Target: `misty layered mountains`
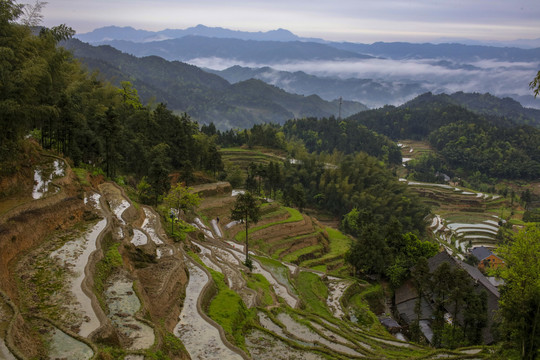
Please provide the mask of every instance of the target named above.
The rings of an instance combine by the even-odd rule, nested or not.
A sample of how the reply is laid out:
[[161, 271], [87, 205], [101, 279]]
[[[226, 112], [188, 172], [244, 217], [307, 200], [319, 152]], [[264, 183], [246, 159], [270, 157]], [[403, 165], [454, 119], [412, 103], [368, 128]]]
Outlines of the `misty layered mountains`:
[[171, 61], [183, 61], [215, 73], [234, 83], [252, 78], [260, 80], [289, 92], [307, 96], [317, 95], [329, 101], [339, 98], [360, 102], [371, 108], [381, 107], [386, 104], [399, 105], [425, 92], [442, 93], [454, 93], [460, 91], [467, 93], [490, 93], [499, 97], [510, 97], [529, 107], [540, 108], [540, 101], [533, 97], [528, 85], [540, 66], [540, 48], [527, 49], [511, 47], [453, 44], [417, 44], [400, 42], [390, 43], [379, 42], [370, 44], [325, 41], [321, 39], [302, 38], [284, 29], [265, 32], [243, 32], [201, 25], [183, 30], [169, 29], [157, 32], [115, 27], [101, 28], [87, 34], [78, 35], [79, 39], [96, 45], [108, 44], [126, 53], [139, 57], [156, 55]]
[[371, 79], [348, 78], [344, 79], [328, 76], [315, 76], [302, 71], [289, 72], [276, 70], [270, 67], [252, 68], [235, 65], [223, 70], [214, 70], [206, 68], [204, 70], [220, 76], [232, 83], [239, 82], [254, 78], [283, 89], [288, 92], [300, 94], [316, 94], [327, 101], [340, 97], [360, 101], [371, 108], [381, 107], [387, 104], [402, 104], [416, 94], [421, 94], [431, 90], [419, 82], [397, 81], [378, 81]]
[[[259, 79], [291, 92], [302, 93], [312, 89], [324, 99], [328, 97], [332, 98], [335, 93], [360, 93], [367, 104], [373, 104], [390, 95], [406, 107], [425, 100], [426, 96], [419, 96], [409, 101], [404, 100], [408, 95], [415, 92], [422, 94], [431, 93], [419, 84], [396, 83], [379, 83], [369, 79], [348, 79], [342, 80], [326, 77], [318, 77], [301, 72], [290, 72], [278, 71], [268, 67], [260, 68], [250, 68], [235, 66], [221, 71], [205, 70], [217, 74], [232, 83], [243, 81], [252, 78]], [[508, 97], [500, 98], [487, 93], [467, 93], [460, 91], [449, 95], [444, 94], [428, 97], [432, 103], [435, 99], [448, 105], [460, 106], [478, 114], [508, 118], [517, 123], [540, 127], [540, 110], [536, 109], [523, 107], [518, 101]], [[380, 104], [380, 108], [386, 104]]]
[[[283, 90], [259, 80], [252, 79], [232, 84], [219, 76], [206, 72], [195, 66], [177, 61], [171, 62], [157, 56], [137, 57], [122, 52], [110, 46], [93, 46], [74, 39], [62, 45], [73, 51], [74, 55], [92, 71], [99, 70], [100, 76], [117, 85], [122, 81], [131, 81], [145, 104], [151, 101], [166, 103], [170, 109], [179, 112], [186, 112], [196, 120], [203, 123], [214, 122], [219, 129], [250, 127], [254, 124], [267, 122], [282, 123], [291, 118], [306, 117], [325, 117], [338, 116], [340, 107], [339, 100], [326, 101], [315, 95], [307, 96], [287, 93]], [[341, 107], [343, 117], [351, 115], [367, 109], [366, 105], [351, 101], [343, 101]]]

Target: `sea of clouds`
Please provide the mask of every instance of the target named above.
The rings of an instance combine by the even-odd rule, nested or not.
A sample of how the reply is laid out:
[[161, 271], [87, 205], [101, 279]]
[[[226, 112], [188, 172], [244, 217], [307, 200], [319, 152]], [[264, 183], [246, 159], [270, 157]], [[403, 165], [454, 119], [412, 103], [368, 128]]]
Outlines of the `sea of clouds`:
[[[446, 59], [419, 59], [397, 60], [376, 58], [372, 59], [356, 59], [321, 61], [304, 61], [296, 62], [284, 61], [277, 63], [248, 63], [232, 59], [226, 59], [213, 57], [192, 59], [187, 62], [199, 67], [220, 70], [236, 65], [253, 68], [268, 66], [277, 71], [266, 71], [263, 80], [274, 85], [283, 87], [284, 79], [280, 79], [279, 71], [293, 72], [300, 71], [320, 77], [325, 77], [341, 79], [371, 79], [387, 86], [406, 83], [420, 85], [417, 87], [436, 93], [452, 93], [460, 91], [467, 92], [489, 93], [501, 97], [511, 97], [521, 102], [525, 106], [540, 108], [540, 100], [533, 98], [529, 85], [540, 67], [539, 62], [514, 62], [491, 60], [480, 60], [466, 63], [462, 63]], [[412, 93], [394, 101], [394, 105], [419, 95]]]

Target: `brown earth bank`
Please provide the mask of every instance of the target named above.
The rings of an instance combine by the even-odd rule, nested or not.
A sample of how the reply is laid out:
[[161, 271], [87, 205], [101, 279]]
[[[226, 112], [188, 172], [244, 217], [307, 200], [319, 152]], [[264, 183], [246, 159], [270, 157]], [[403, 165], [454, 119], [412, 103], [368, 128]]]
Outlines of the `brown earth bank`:
[[184, 261], [173, 256], [141, 269], [137, 269], [135, 273], [141, 284], [141, 286], [144, 290], [145, 299], [144, 303], [146, 303], [153, 322], [158, 323], [162, 320], [167, 331], [172, 332], [178, 321], [178, 317], [182, 308], [185, 289], [188, 279], [185, 269]]
[[205, 184], [193, 186], [193, 192], [198, 194], [202, 197], [207, 197], [225, 194], [230, 194], [232, 190], [230, 183], [226, 182], [220, 182], [216, 183]]
[[[124, 265], [135, 279], [138, 286], [143, 308], [149, 313], [154, 324], [159, 324], [163, 321], [166, 330], [172, 332], [177, 322], [182, 307], [185, 288], [188, 280], [184, 262], [178, 253], [161, 259], [156, 259], [156, 245], [149, 239], [147, 245], [136, 247], [130, 243], [131, 236], [127, 235], [121, 240], [124, 245], [119, 248], [124, 260]], [[124, 190], [116, 184], [107, 182], [99, 185], [99, 190], [107, 202], [129, 201], [131, 205], [122, 213], [122, 217], [126, 222], [127, 234], [132, 233], [133, 225], [140, 225], [145, 218], [144, 211], [135, 207], [126, 195]], [[165, 236], [158, 221], [155, 231], [166, 244], [173, 246], [170, 240]], [[113, 223], [120, 227], [116, 215], [112, 215]]]
[[40, 146], [34, 141], [26, 141], [21, 144], [21, 151], [15, 155], [14, 159], [10, 161], [0, 161], [0, 198], [5, 198], [9, 196], [17, 195], [29, 189], [31, 194], [33, 183], [33, 168], [40, 160]]
[[[75, 179], [74, 175], [68, 167], [64, 177], [55, 181], [56, 185], [61, 186], [61, 190], [56, 194], [37, 200], [29, 199], [25, 202], [3, 214], [0, 218], [0, 288], [17, 307], [21, 306], [20, 295], [17, 288], [18, 274], [16, 274], [16, 264], [23, 255], [40, 246], [51, 233], [68, 229], [91, 215], [90, 209], [84, 204], [82, 191]], [[32, 327], [21, 314], [16, 314], [12, 324], [10, 337], [8, 341], [25, 356], [31, 358], [36, 356], [42, 351], [43, 346], [38, 339], [38, 335], [31, 331]], [[13, 178], [33, 177], [31, 169], [28, 174], [24, 171], [18, 174]], [[21, 188], [24, 193], [31, 190], [33, 182], [30, 182]]]
[[4, 223], [0, 224], [0, 288], [6, 292], [8, 296], [16, 302], [17, 298], [16, 286], [12, 277], [13, 264], [17, 261], [18, 256], [41, 243], [51, 232], [69, 228], [80, 222], [89, 211], [82, 199], [78, 196], [71, 196], [60, 200], [56, 203], [42, 207], [31, 208], [13, 217], [8, 217]]

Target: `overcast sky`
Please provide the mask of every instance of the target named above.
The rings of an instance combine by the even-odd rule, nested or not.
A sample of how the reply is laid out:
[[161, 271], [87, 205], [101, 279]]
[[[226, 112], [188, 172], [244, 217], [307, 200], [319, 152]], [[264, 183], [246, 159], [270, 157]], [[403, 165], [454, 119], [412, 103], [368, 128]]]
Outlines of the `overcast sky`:
[[212, 27], [216, 26], [245, 31], [265, 31], [283, 28], [303, 37], [315, 37], [336, 41], [347, 41], [367, 43], [378, 41], [408, 41], [413, 42], [434, 41], [440, 39], [507, 40], [540, 38], [540, 0], [342, 0], [338, 1], [320, 0], [252, 0], [248, 1], [228, 0], [157, 0], [153, 1], [131, 0], [49, 0], [43, 12], [45, 26], [52, 26], [64, 23], [73, 28], [79, 33], [85, 33], [97, 28], [110, 25], [127, 26], [145, 30], [182, 29], [200, 24]]

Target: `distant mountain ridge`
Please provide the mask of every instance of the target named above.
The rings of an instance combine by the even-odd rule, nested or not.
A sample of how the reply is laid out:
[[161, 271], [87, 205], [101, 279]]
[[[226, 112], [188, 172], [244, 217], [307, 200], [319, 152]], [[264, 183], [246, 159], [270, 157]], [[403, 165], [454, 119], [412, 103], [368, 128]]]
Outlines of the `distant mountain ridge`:
[[325, 40], [314, 38], [302, 38], [285, 29], [281, 28], [264, 32], [251, 32], [231, 30], [219, 27], [208, 27], [200, 24], [196, 26], [183, 29], [167, 29], [159, 31], [151, 31], [134, 29], [133, 27], [127, 27], [109, 26], [96, 29], [90, 32], [76, 35], [75, 37], [82, 41], [92, 44], [113, 40], [120, 40], [136, 42], [146, 42], [175, 39], [190, 35], [219, 38], [230, 38], [244, 40], [269, 41], [300, 41], [323, 42]]
[[194, 35], [190, 35], [179, 38], [141, 43], [122, 40], [106, 41], [102, 44], [110, 45], [121, 51], [140, 57], [155, 55], [171, 61], [177, 60], [182, 61], [187, 61], [200, 58], [217, 58], [230, 59], [244, 62], [267, 63], [293, 61], [351, 59], [368, 59], [373, 57], [346, 50], [341, 50], [325, 44], [310, 42], [293, 41], [289, 42], [277, 41], [266, 41], [246, 40], [227, 38], [217, 38]]
[[[288, 60], [308, 59], [308, 54], [313, 59], [363, 58], [380, 57], [397, 60], [412, 59], [451, 59], [457, 61], [476, 61], [486, 59], [495, 59], [501, 61], [538, 61], [540, 57], [540, 47], [534, 48], [503, 47], [483, 45], [468, 45], [456, 43], [438, 43], [378, 42], [370, 44], [347, 42], [334, 42], [313, 38], [302, 38], [285, 29], [281, 29], [265, 32], [249, 32], [235, 31], [222, 28], [213, 28], [200, 25], [184, 30], [167, 29], [157, 32], [153, 32], [126, 27], [108, 27], [97, 29], [90, 33], [75, 35], [81, 41], [101, 45], [106, 44], [137, 56], [157, 55], [170, 60], [186, 60], [203, 57], [217, 57], [270, 63], [280, 58]], [[295, 53], [295, 56], [289, 57], [281, 55]]]
[[476, 61], [486, 59], [495, 59], [501, 61], [538, 61], [540, 58], [540, 48], [526, 49], [507, 47], [500, 47], [480, 45], [467, 45], [451, 43], [432, 44], [428, 43], [419, 44], [415, 43], [399, 42], [377, 42], [369, 45], [357, 43], [344, 42], [342, 43], [331, 43], [330, 45], [339, 49], [377, 57], [383, 57], [397, 60], [410, 59], [451, 59], [459, 61]]
[[[123, 40], [137, 42], [143, 42], [154, 41], [178, 38], [185, 36], [192, 35], [221, 38], [232, 38], [246, 40], [269, 41], [304, 41], [326, 43], [333, 43], [320, 38], [311, 38], [301, 37], [286, 29], [279, 28], [275, 30], [251, 32], [245, 31], [232, 30], [220, 27], [210, 27], [200, 24], [193, 27], [189, 27], [185, 29], [166, 29], [159, 31], [152, 31], [136, 29], [132, 27], [107, 26], [95, 29], [91, 31], [74, 36], [84, 42], [93, 43], [99, 43], [110, 40]], [[501, 47], [513, 47], [525, 49], [540, 48], [540, 38], [530, 39], [520, 39], [501, 41], [483, 41], [467, 39], [449, 38], [440, 38], [430, 42], [433, 44], [456, 44], [480, 46]]]
[[[326, 117], [337, 116], [339, 112], [339, 101], [326, 101], [315, 95], [307, 96], [292, 94], [258, 80], [249, 80], [232, 85], [224, 79], [216, 75], [208, 73], [195, 66], [176, 61], [170, 62], [156, 56], [151, 56], [139, 58], [122, 52], [109, 46], [92, 46], [73, 38], [63, 45], [73, 51], [76, 58], [80, 59], [90, 70], [99, 70], [101, 76], [117, 84], [123, 81], [131, 81], [145, 104], [151, 100], [166, 103], [170, 109], [180, 112], [186, 112], [196, 120], [205, 123], [214, 122], [219, 129], [238, 128], [250, 128], [253, 124], [266, 122], [281, 123], [296, 117]], [[367, 107], [359, 102], [343, 101], [341, 108], [343, 118], [367, 109]]]

